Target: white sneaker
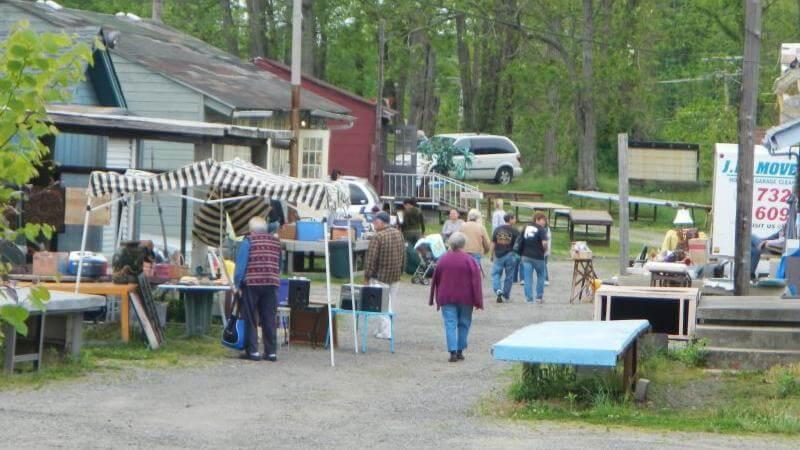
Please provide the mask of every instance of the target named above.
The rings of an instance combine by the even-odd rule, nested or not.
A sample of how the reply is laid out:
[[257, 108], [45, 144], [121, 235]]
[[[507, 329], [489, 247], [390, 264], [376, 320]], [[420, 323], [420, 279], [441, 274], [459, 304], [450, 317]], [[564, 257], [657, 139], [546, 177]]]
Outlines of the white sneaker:
[[545, 286], [549, 286], [550, 284], [549, 280], [546, 280], [544, 284]]
[[391, 336], [389, 334], [381, 333], [376, 333], [375, 336], [375, 338], [382, 339], [387, 339], [385, 340], [391, 339]]

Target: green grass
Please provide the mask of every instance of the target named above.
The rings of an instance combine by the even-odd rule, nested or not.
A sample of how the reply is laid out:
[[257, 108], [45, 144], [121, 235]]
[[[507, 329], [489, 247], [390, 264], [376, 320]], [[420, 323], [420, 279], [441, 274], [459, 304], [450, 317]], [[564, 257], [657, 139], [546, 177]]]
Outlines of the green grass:
[[609, 389], [597, 389], [604, 383], [576, 383], [574, 378], [566, 378], [559, 372], [554, 373], [573, 390], [563, 391], [526, 386], [521, 367], [513, 369], [508, 401], [490, 402], [483, 406], [484, 413], [524, 421], [538, 420], [575, 422], [609, 426], [636, 427], [655, 430], [691, 432], [800, 434], [800, 366], [776, 367], [769, 371], [741, 372], [712, 372], [698, 366], [702, 358], [696, 358], [696, 348], [667, 353], [660, 353], [646, 358], [640, 366], [641, 376], [651, 380], [647, 403], [638, 404], [627, 396], [610, 394]]
[[89, 374], [124, 375], [131, 369], [182, 368], [219, 362], [231, 353], [218, 343], [222, 328], [215, 324], [206, 336], [190, 338], [185, 336], [185, 327], [181, 324], [168, 324], [166, 331], [166, 341], [160, 349], [154, 351], [147, 348], [140, 338], [134, 335], [128, 345], [120, 341], [118, 324], [102, 325], [89, 326], [84, 335], [84, 343], [81, 354], [78, 358], [68, 357], [64, 358], [55, 351], [48, 351], [41, 372], [34, 372], [31, 364], [21, 364], [17, 367], [23, 370], [12, 375], [0, 374], [0, 390], [28, 388], [39, 388], [49, 383], [78, 379]]

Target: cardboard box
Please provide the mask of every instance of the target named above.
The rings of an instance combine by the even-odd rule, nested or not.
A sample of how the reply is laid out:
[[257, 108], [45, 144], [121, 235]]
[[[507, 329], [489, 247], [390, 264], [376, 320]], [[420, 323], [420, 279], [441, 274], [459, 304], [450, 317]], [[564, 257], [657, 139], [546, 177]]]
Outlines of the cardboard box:
[[331, 228], [331, 240], [343, 240], [350, 239], [355, 241], [356, 237], [356, 233], [353, 228], [347, 229], [343, 229]]
[[67, 268], [68, 254], [65, 252], [36, 252], [33, 256], [33, 261], [32, 272], [34, 275], [45, 276], [56, 276], [60, 274], [66, 273]]
[[707, 264], [709, 259], [708, 244], [708, 239], [704, 238], [692, 238], [694, 239], [689, 239], [688, 248], [689, 257], [694, 265], [702, 265]]
[[278, 232], [278, 237], [282, 240], [296, 240], [297, 236], [297, 232], [296, 223], [287, 223], [280, 228]]

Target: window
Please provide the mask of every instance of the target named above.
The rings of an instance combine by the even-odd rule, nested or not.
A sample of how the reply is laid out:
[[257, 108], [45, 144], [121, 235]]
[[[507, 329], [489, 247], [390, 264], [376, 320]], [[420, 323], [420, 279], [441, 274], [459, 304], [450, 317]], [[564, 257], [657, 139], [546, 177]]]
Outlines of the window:
[[302, 178], [321, 179], [324, 173], [323, 166], [323, 138], [319, 137], [304, 137], [302, 140], [302, 171], [301, 176]]
[[368, 203], [368, 199], [366, 195], [362, 189], [356, 185], [348, 182], [349, 191], [350, 195], [350, 201], [352, 205], [363, 205]]
[[472, 138], [472, 152], [476, 155], [507, 154], [516, 153], [516, 151], [512, 145], [505, 139], [489, 137]]

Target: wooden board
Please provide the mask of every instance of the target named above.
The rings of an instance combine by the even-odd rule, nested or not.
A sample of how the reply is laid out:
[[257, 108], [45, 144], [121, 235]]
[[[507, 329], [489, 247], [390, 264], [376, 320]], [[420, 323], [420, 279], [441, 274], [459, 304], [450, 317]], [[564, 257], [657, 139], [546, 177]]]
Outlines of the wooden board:
[[[64, 223], [67, 225], [83, 225], [85, 217], [87, 198], [87, 193], [85, 188], [66, 188], [65, 199], [65, 212]], [[103, 208], [91, 213], [90, 218], [89, 225], [96, 226], [103, 226], [110, 225], [110, 212], [111, 208]], [[93, 203], [97, 205], [110, 201], [110, 197], [107, 195], [95, 199]]]
[[144, 303], [137, 293], [130, 293], [130, 300], [148, 343], [149, 348], [152, 350], [158, 349], [160, 345], [157, 333], [154, 325], [149, 317]]

